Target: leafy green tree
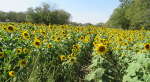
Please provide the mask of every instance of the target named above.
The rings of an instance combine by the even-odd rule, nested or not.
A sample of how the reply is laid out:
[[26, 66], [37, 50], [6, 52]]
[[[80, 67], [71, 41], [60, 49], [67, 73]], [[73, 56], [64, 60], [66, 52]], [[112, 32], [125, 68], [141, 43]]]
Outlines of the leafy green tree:
[[129, 21], [125, 16], [125, 8], [124, 8], [118, 7], [120, 8], [115, 9], [112, 16], [110, 17], [109, 22], [108, 20], [106, 25], [108, 25], [110, 27], [119, 28], [128, 29], [129, 27]]
[[147, 28], [146, 29], [150, 28], [150, 0], [143, 0], [145, 1], [141, 0], [133, 0], [132, 4], [130, 5], [126, 11], [126, 16], [129, 21], [130, 19], [130, 27], [133, 28], [138, 28], [136, 29], [143, 27]]
[[51, 14], [51, 24], [65, 24], [69, 23], [70, 14], [66, 12], [63, 10], [54, 10], [56, 11], [52, 11]]
[[[11, 12], [4, 13], [3, 22], [7, 21], [10, 22], [25, 22], [26, 20], [26, 14], [23, 12], [15, 12], [11, 11]], [[1, 19], [1, 18], [0, 17], [0, 19]]]
[[11, 11], [7, 13], [6, 14], [6, 20], [10, 22], [17, 22], [16, 18], [17, 14], [16, 12]]
[[143, 0], [145, 1], [141, 0], [120, 0], [121, 4], [120, 5], [117, 9], [114, 10], [114, 12], [110, 18], [107, 23], [108, 26], [113, 27], [117, 27], [125, 29], [131, 28], [129, 29], [141, 29], [139, 28], [144, 27], [146, 29], [150, 29], [150, 9], [149, 11], [150, 7], [150, 0]]
[[50, 8], [50, 5], [46, 3], [44, 3], [40, 6], [35, 8], [27, 8], [29, 9], [25, 12], [13, 12], [15, 11], [6, 12], [0, 11], [0, 22], [29, 22], [41, 24], [48, 24], [46, 25], [51, 24], [69, 24], [70, 20], [69, 20], [71, 15], [67, 12], [63, 10], [53, 10], [51, 6]]
[[26, 13], [22, 12], [18, 12], [20, 13], [16, 13], [16, 22], [26, 22], [27, 21], [26, 18], [27, 17]]
[[107, 21], [106, 25], [110, 27], [118, 28], [129, 29], [130, 25], [130, 21], [126, 16], [126, 10], [128, 9], [132, 2], [132, 0], [119, 0], [121, 4], [120, 5], [119, 7], [115, 9], [112, 15], [108, 21]]
[[27, 17], [28, 21], [30, 21], [34, 23], [38, 23], [49, 24], [67, 24], [68, 23], [70, 18], [70, 14], [66, 12], [63, 10], [52, 10], [48, 4], [44, 4], [40, 7], [38, 7], [34, 9], [33, 8], [29, 8], [27, 12], [28, 16]]
[[0, 11], [0, 22], [5, 22], [6, 20], [6, 13], [2, 11]]

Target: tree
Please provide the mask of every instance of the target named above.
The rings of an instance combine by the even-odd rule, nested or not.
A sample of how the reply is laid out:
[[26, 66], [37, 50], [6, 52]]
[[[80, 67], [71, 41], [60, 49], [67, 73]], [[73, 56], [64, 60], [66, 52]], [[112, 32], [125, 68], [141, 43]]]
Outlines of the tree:
[[130, 19], [130, 27], [134, 28], [138, 28], [137, 29], [141, 27], [145, 27], [147, 30], [150, 26], [150, 13], [149, 15], [150, 11], [149, 8], [150, 10], [150, 0], [143, 0], [145, 1], [141, 0], [133, 0], [133, 2], [128, 8], [126, 11], [126, 16], [129, 21]]
[[110, 27], [118, 28], [129, 29], [130, 25], [130, 21], [126, 16], [126, 11], [132, 3], [132, 0], [119, 0], [121, 3], [119, 7], [115, 9], [112, 15], [108, 21], [107, 21], [106, 25]]
[[21, 12], [17, 12], [19, 13], [16, 13], [16, 22], [26, 22], [27, 20], [26, 19], [26, 15], [27, 17], [26, 13]]
[[0, 11], [0, 22], [5, 22], [6, 20], [6, 13], [2, 11]]
[[31, 8], [29, 8], [27, 12], [28, 16], [27, 15], [28, 20], [34, 23], [39, 23], [48, 24], [46, 25], [51, 24], [67, 24], [68, 23], [70, 18], [70, 14], [63, 10], [52, 10], [49, 5], [44, 3], [41, 7], [36, 7], [35, 9]]
[[150, 0], [143, 0], [145, 1], [141, 0], [120, 0], [121, 3], [119, 7], [115, 9], [112, 15], [108, 21], [107, 20], [107, 25], [111, 27], [117, 27], [125, 29], [131, 28], [129, 29], [138, 29], [142, 27], [145, 27], [146, 29], [150, 29], [149, 26], [150, 28], [150, 9], [149, 11], [150, 7]]
[[49, 18], [50, 10], [49, 9], [49, 5], [47, 4], [43, 4], [42, 7], [36, 7], [35, 9], [31, 8], [28, 8], [27, 14], [29, 15], [27, 17], [28, 21], [35, 23], [40, 23], [49, 24], [50, 21], [48, 20]]
[[119, 28], [128, 29], [129, 27], [129, 21], [125, 16], [125, 10], [127, 9], [123, 8], [119, 7], [120, 8], [115, 9], [112, 16], [110, 17], [109, 21], [107, 21], [106, 25], [110, 27]]
[[17, 13], [12, 11], [11, 11], [7, 13], [6, 14], [6, 20], [10, 22], [17, 22], [16, 15], [17, 17]]
[[56, 11], [52, 11], [51, 14], [51, 24], [68, 24], [69, 22], [70, 14], [66, 12], [63, 10], [54, 10]]

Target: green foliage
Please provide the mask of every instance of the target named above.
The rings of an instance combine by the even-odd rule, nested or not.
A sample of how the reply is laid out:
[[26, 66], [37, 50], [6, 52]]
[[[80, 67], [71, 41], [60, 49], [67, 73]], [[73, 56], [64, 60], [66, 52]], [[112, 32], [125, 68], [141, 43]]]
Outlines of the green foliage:
[[41, 24], [62, 24], [60, 25], [64, 24], [68, 24], [70, 20], [69, 21], [70, 17], [70, 14], [67, 12], [63, 10], [53, 10], [50, 6], [49, 4], [44, 3], [40, 6], [35, 8], [36, 9], [31, 8], [27, 8], [29, 9], [25, 12], [4, 12], [0, 11], [0, 22], [29, 22]]
[[65, 24], [69, 23], [70, 14], [66, 12], [63, 10], [54, 10], [56, 11], [52, 11], [50, 15], [51, 15], [50, 22], [51, 20], [51, 24]]
[[27, 20], [34, 23], [47, 24], [47, 25], [50, 24], [67, 24], [69, 22], [70, 14], [66, 12], [63, 10], [52, 10], [50, 6], [51, 5], [45, 4], [44, 4], [40, 7], [36, 7], [35, 9], [31, 8], [28, 9], [27, 14]]
[[132, 58], [136, 61], [134, 61], [130, 63], [129, 64], [128, 68], [127, 68], [125, 76], [123, 77], [123, 81], [126, 82], [126, 81], [131, 82], [149, 82], [150, 80], [150, 70], [149, 69], [150, 65], [150, 61], [148, 60], [150, 60], [150, 56], [147, 54], [141, 53], [137, 53], [139, 54], [135, 54], [137, 55]]
[[127, 9], [125, 13], [126, 15], [126, 17], [129, 21], [130, 19], [130, 27], [138, 28], [144, 26], [147, 30], [150, 26], [150, 23], [149, 25], [150, 21], [150, 14], [149, 16], [150, 10], [149, 11], [150, 7], [150, 1], [148, 0], [143, 0], [145, 1], [141, 0], [133, 0], [133, 1], [129, 7]]
[[129, 29], [127, 28], [134, 29], [141, 29], [139, 28], [144, 27], [145, 29], [149, 29], [150, 25], [149, 22], [150, 24], [150, 14], [149, 16], [150, 10], [149, 11], [150, 7], [150, 1], [148, 0], [143, 0], [145, 1], [141, 0], [120, 0], [121, 4], [120, 5], [117, 9], [114, 10], [114, 12], [107, 23], [109, 26], [118, 28]]
[[5, 21], [6, 15], [6, 13], [1, 11], [0, 12], [0, 22], [3, 21]]
[[125, 8], [120, 8], [122, 7], [115, 9], [113, 14], [107, 23], [108, 26], [110, 27], [119, 28], [128, 29], [129, 25], [129, 21], [125, 16]]

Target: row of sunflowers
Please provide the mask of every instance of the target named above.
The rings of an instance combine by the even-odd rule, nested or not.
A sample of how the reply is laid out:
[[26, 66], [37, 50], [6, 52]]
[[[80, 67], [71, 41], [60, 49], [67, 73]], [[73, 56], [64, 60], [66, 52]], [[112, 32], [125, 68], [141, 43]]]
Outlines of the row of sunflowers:
[[90, 26], [80, 26], [58, 25], [43, 25], [27, 23], [1, 23], [0, 26], [0, 82], [150, 82], [150, 31], [146, 30], [126, 30], [111, 28], [100, 27]]

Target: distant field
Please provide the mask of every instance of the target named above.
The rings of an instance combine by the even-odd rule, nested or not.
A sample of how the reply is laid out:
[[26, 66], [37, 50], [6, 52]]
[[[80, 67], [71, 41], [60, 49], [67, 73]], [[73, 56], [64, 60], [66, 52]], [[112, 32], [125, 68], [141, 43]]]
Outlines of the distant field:
[[98, 27], [91, 26], [81, 27], [83, 26], [55, 25], [48, 25], [50, 26], [43, 25], [39, 25], [27, 23], [0, 23], [0, 82], [150, 82], [150, 31], [144, 30], [143, 29], [139, 30], [126, 30], [110, 28]]

